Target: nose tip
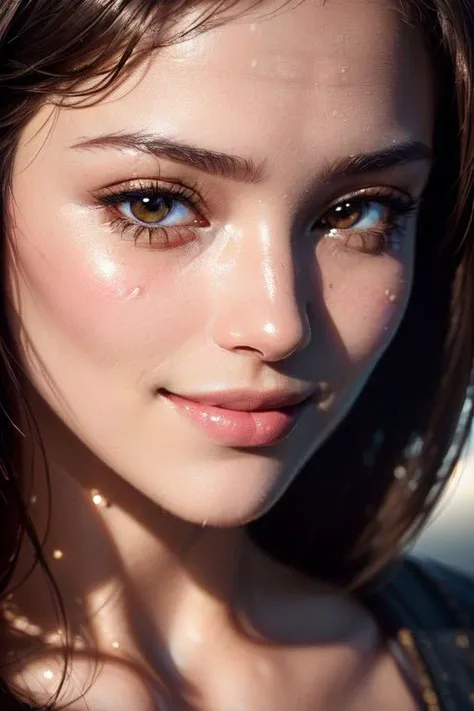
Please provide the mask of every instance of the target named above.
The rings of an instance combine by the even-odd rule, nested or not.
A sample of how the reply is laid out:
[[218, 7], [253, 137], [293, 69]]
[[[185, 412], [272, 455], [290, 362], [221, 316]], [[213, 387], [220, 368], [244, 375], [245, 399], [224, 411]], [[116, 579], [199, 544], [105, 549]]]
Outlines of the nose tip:
[[246, 307], [242, 307], [238, 313], [234, 310], [234, 317], [228, 313], [225, 320], [221, 320], [215, 331], [215, 342], [223, 349], [235, 352], [252, 352], [267, 362], [275, 362], [285, 360], [295, 353], [305, 348], [311, 340], [311, 330], [306, 308], [301, 312], [296, 303], [288, 305], [286, 309], [282, 309], [272, 317], [261, 314], [255, 304], [249, 303]]

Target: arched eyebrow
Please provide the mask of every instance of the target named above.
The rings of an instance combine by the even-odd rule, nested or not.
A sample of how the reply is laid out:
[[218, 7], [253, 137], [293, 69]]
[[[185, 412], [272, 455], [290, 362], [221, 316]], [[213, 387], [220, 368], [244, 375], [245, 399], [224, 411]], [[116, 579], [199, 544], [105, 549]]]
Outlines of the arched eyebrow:
[[263, 179], [265, 170], [264, 164], [258, 165], [252, 160], [233, 155], [201, 148], [158, 136], [138, 132], [103, 135], [82, 140], [71, 147], [75, 149], [105, 149], [109, 148], [122, 149], [133, 149], [159, 158], [163, 158], [186, 165], [203, 172], [219, 177], [239, 182], [256, 183]]
[[[266, 174], [266, 166], [264, 162], [257, 164], [251, 159], [197, 147], [174, 140], [140, 132], [121, 133], [101, 135], [95, 137], [82, 139], [71, 147], [75, 149], [89, 150], [98, 149], [133, 149], [160, 158], [183, 164], [200, 171], [219, 177], [239, 182], [256, 183], [263, 181]], [[342, 178], [361, 176], [371, 173], [381, 172], [396, 166], [418, 161], [432, 162], [432, 151], [428, 145], [418, 140], [393, 144], [374, 152], [346, 156], [338, 159], [323, 169], [317, 178], [322, 182], [334, 182]]]
[[327, 182], [343, 178], [379, 172], [398, 166], [419, 161], [431, 163], [433, 159], [432, 149], [425, 143], [418, 141], [412, 141], [403, 143], [396, 143], [386, 148], [375, 152], [348, 156], [337, 160], [324, 169], [319, 177], [322, 181]]

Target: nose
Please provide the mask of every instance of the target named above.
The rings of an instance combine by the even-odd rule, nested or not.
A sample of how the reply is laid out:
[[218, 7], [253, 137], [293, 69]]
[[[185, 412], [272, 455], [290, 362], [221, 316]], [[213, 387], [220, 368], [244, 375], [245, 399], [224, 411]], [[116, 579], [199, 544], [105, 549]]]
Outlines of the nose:
[[303, 292], [302, 285], [297, 283], [297, 270], [288, 232], [282, 235], [266, 226], [260, 228], [258, 233], [234, 241], [231, 249], [228, 244], [226, 262], [223, 266], [226, 275], [216, 300], [217, 306], [213, 329], [213, 339], [220, 348], [236, 352], [252, 352], [265, 361], [272, 362], [281, 361], [307, 346], [311, 339], [311, 331], [306, 300], [298, 292]]

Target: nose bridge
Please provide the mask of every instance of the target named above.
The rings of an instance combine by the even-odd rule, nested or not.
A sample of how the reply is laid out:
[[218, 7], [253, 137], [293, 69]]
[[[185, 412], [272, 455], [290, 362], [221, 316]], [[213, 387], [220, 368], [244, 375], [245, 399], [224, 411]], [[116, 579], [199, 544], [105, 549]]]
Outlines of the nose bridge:
[[271, 361], [281, 360], [308, 344], [310, 333], [306, 303], [296, 280], [297, 269], [290, 238], [290, 228], [280, 219], [277, 224], [262, 220], [257, 226], [249, 226], [226, 246], [226, 279], [218, 298], [214, 324], [214, 340], [220, 347], [230, 350], [242, 349], [256, 351], [263, 359]]

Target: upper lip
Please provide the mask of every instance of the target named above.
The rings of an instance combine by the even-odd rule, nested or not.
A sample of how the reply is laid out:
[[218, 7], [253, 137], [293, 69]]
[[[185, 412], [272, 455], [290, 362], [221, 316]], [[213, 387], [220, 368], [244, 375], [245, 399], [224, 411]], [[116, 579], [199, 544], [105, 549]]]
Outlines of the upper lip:
[[254, 390], [234, 389], [233, 390], [217, 391], [209, 393], [171, 393], [183, 398], [197, 402], [201, 404], [235, 410], [246, 411], [253, 411], [272, 410], [291, 406], [299, 404], [313, 395], [314, 391], [304, 391], [276, 390], [260, 392]]

